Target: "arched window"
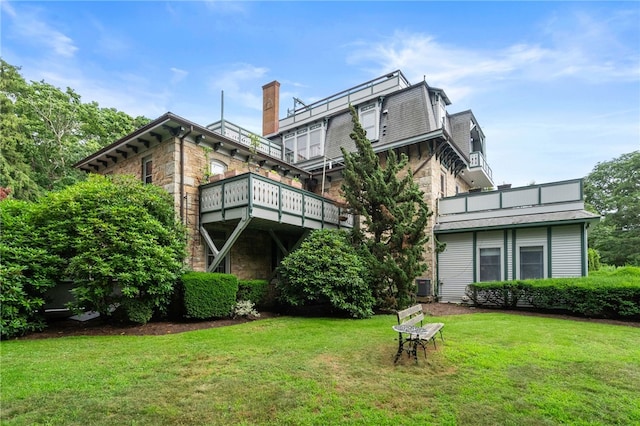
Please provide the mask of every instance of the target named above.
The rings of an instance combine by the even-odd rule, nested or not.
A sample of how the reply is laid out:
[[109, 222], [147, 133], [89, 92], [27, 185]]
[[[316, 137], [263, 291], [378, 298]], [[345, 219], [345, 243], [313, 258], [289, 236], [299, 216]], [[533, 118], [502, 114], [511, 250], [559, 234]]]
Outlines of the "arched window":
[[212, 176], [225, 173], [227, 170], [227, 165], [224, 163], [218, 160], [211, 160], [210, 163], [210, 172]]

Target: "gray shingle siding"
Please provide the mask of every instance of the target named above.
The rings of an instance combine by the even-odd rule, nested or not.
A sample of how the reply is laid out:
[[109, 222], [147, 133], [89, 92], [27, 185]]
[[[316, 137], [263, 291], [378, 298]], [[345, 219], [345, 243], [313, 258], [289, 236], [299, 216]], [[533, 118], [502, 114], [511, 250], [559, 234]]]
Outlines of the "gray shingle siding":
[[469, 142], [470, 136], [470, 128], [471, 112], [466, 112], [449, 116], [453, 141], [460, 152], [468, 158], [470, 151], [470, 146]]
[[355, 144], [350, 137], [353, 127], [351, 120], [351, 115], [349, 111], [344, 112], [331, 118], [327, 130], [325, 148], [326, 157], [330, 159], [342, 156], [340, 148], [342, 146], [348, 151], [352, 152], [356, 150]]
[[426, 133], [435, 128], [435, 121], [425, 86], [420, 85], [396, 94], [387, 96], [383, 102], [382, 111], [387, 110], [388, 114], [383, 114], [381, 120], [380, 143], [385, 144], [409, 138], [416, 135]]

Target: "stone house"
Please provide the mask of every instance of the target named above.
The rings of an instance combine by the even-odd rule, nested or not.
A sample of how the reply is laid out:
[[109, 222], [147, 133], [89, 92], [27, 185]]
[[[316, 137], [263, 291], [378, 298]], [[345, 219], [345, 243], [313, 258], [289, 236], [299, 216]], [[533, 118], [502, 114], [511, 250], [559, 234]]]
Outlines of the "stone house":
[[[431, 87], [424, 81], [411, 85], [399, 70], [309, 104], [297, 99], [284, 118], [279, 115], [279, 84], [276, 80], [263, 86], [263, 135], [257, 135], [224, 119], [204, 127], [171, 113], [167, 113], [134, 132], [80, 161], [75, 166], [90, 173], [124, 173], [136, 175], [146, 182], [160, 185], [173, 195], [178, 215], [189, 230], [189, 251], [188, 266], [195, 270], [221, 271], [232, 273], [243, 279], [259, 278], [270, 279], [281, 259], [298, 245], [311, 230], [323, 228], [351, 228], [354, 221], [339, 202], [343, 167], [340, 146], [352, 151], [356, 147], [349, 137], [352, 127], [349, 105], [354, 107], [372, 145], [384, 164], [385, 153], [391, 150], [407, 155], [416, 180], [434, 214], [428, 233], [448, 242], [454, 237], [451, 225], [441, 225], [460, 212], [450, 206], [460, 206], [460, 199], [472, 199], [469, 191], [494, 188], [492, 172], [486, 160], [486, 141], [480, 125], [471, 111], [448, 113], [450, 101], [442, 89]], [[439, 264], [452, 261], [450, 255], [437, 256], [432, 237], [426, 248], [427, 273], [420, 280], [419, 296], [439, 295], [436, 283], [449, 281], [448, 269]], [[460, 300], [464, 294], [459, 292], [446, 298], [451, 301]], [[510, 228], [509, 220], [503, 219], [500, 233]], [[581, 253], [586, 250], [586, 244], [572, 247]], [[587, 272], [583, 269], [571, 269], [579, 275]], [[472, 274], [464, 280], [483, 278]], [[509, 270], [501, 278], [511, 278]], [[473, 222], [484, 230], [481, 223]]]

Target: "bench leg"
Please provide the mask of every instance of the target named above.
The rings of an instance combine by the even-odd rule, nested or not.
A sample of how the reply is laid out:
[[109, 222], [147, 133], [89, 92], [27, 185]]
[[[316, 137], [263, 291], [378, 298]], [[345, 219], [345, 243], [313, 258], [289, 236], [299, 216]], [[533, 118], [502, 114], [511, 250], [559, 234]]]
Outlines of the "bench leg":
[[[416, 349], [419, 343], [423, 350], [425, 359], [427, 358], [427, 355], [426, 346], [423, 341], [420, 340], [416, 342]], [[417, 354], [416, 356], [416, 363], [417, 361]]]
[[394, 363], [395, 364], [401, 356], [404, 349], [404, 340], [402, 337], [402, 335], [400, 335], [398, 339], [399, 343], [398, 346], [398, 350], [395, 356]]

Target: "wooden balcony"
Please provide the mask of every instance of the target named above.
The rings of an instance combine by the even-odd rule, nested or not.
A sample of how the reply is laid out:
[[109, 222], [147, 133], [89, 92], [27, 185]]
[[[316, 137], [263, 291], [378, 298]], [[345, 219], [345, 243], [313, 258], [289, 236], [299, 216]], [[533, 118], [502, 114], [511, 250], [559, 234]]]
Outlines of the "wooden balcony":
[[353, 224], [353, 217], [342, 208], [337, 206], [334, 201], [324, 198], [313, 193], [278, 182], [257, 174], [248, 172], [237, 176], [224, 179], [217, 182], [206, 184], [200, 187], [200, 206], [201, 224], [205, 224], [240, 219], [261, 219], [277, 224], [289, 225], [309, 229], [336, 228], [351, 228]]

